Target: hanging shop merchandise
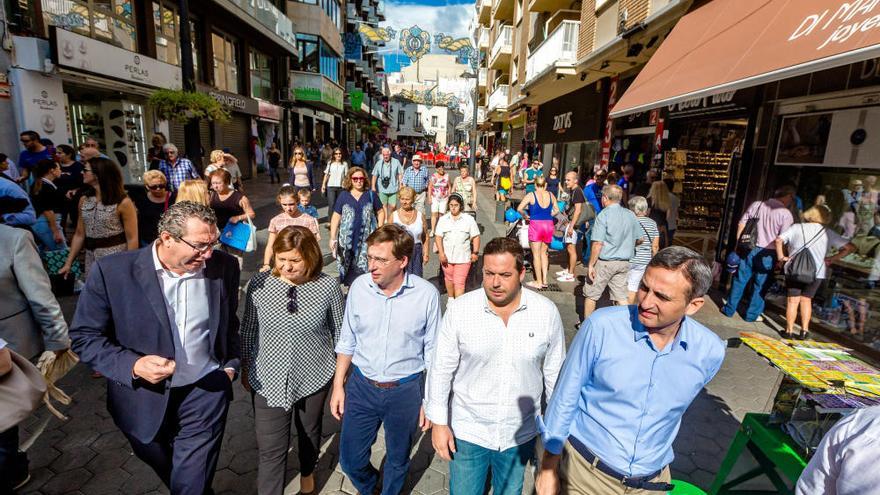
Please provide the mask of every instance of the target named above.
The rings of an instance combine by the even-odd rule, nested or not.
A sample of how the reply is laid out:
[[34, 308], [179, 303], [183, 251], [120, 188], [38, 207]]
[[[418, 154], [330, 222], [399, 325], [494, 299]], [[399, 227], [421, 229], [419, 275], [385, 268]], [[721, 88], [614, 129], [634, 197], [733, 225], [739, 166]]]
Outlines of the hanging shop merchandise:
[[583, 165], [590, 167], [596, 163], [598, 159], [601, 118], [602, 98], [600, 82], [572, 92], [538, 106], [536, 141], [541, 148], [545, 164], [551, 163], [553, 158], [558, 159], [561, 165], [560, 176], [571, 170], [577, 170]]

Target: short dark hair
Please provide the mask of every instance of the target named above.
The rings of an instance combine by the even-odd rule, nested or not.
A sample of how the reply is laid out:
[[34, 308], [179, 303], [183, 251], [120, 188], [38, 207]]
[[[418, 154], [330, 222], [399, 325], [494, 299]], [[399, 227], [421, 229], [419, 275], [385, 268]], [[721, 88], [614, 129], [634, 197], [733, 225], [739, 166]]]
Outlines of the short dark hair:
[[713, 277], [711, 267], [700, 254], [688, 248], [681, 246], [670, 246], [659, 251], [649, 262], [648, 267], [658, 267], [681, 272], [690, 285], [687, 295], [688, 302], [706, 294], [711, 285]]
[[74, 159], [76, 158], [76, 150], [72, 146], [65, 144], [60, 144], [56, 146], [56, 150], [59, 150], [66, 155]]
[[29, 140], [34, 140], [38, 141], [40, 140], [40, 136], [38, 132], [31, 130], [27, 130], [20, 133], [20, 137], [23, 136], [27, 136]]
[[371, 233], [367, 239], [367, 246], [372, 246], [380, 243], [389, 242], [393, 243], [392, 252], [396, 259], [401, 259], [405, 257], [408, 259], [412, 256], [412, 252], [414, 247], [414, 238], [403, 228], [394, 224], [385, 224]]
[[187, 234], [186, 224], [189, 218], [195, 218], [207, 224], [216, 225], [217, 221], [216, 216], [213, 209], [208, 206], [190, 201], [181, 201], [170, 206], [161, 216], [159, 221], [157, 230], [160, 234], [167, 231], [174, 238], [179, 239]]
[[517, 271], [522, 272], [524, 268], [524, 250], [518, 242], [512, 239], [505, 237], [496, 237], [487, 243], [484, 248], [483, 253], [484, 259], [486, 255], [510, 254], [515, 258]]
[[[277, 235], [272, 245], [273, 255], [294, 250], [298, 250], [306, 266], [306, 279], [310, 281], [316, 279], [321, 273], [323, 266], [323, 259], [321, 251], [317, 241], [314, 235], [308, 228], [301, 226], [288, 226], [281, 230]], [[272, 274], [277, 277], [280, 275], [277, 269], [273, 267]]]
[[[120, 167], [114, 162], [108, 158], [94, 157], [87, 161], [91, 168], [93, 175], [97, 178], [101, 194], [101, 203], [108, 206], [121, 203], [127, 196], [124, 187], [124, 183]], [[86, 192], [86, 196], [94, 196], [96, 191], [92, 190]]]

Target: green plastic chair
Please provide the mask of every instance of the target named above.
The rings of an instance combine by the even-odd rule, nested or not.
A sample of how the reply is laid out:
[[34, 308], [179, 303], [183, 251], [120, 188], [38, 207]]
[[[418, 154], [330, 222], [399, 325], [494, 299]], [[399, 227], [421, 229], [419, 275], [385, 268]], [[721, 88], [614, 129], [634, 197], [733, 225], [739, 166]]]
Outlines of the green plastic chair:
[[666, 493], [669, 495], [706, 495], [705, 491], [694, 485], [684, 481], [678, 480], [672, 480], [670, 483], [674, 485], [674, 489]]

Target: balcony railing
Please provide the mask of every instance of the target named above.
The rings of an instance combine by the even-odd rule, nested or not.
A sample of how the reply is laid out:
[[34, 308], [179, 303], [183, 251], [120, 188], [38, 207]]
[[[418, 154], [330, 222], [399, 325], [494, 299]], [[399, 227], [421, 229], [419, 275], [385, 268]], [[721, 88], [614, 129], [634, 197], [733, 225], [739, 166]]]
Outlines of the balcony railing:
[[576, 64], [580, 21], [565, 20], [533, 51], [527, 60], [526, 77], [525, 83], [528, 84], [550, 67], [558, 65], [571, 65]]
[[281, 38], [291, 46], [295, 53], [296, 47], [296, 31], [290, 18], [283, 13], [270, 2], [266, 0], [229, 0], [269, 30]]
[[490, 94], [488, 102], [488, 111], [490, 112], [497, 109], [505, 110], [508, 104], [509, 86], [507, 85], [500, 85]]
[[495, 59], [497, 55], [503, 51], [509, 53], [512, 49], [512, 43], [513, 29], [511, 25], [502, 26], [494, 43], [490, 55], [490, 59]]
[[488, 71], [486, 68], [480, 68], [478, 74], [478, 85], [481, 86], [486, 86], [487, 83]]
[[489, 34], [487, 28], [480, 28], [480, 32], [478, 40], [478, 48], [489, 48]]

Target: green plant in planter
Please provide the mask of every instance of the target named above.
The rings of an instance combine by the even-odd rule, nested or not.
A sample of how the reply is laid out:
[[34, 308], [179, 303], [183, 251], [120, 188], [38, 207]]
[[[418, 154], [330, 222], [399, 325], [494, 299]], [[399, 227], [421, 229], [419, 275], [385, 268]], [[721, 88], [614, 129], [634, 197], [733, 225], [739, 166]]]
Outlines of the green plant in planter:
[[159, 89], [149, 97], [148, 103], [158, 119], [180, 122], [187, 122], [194, 119], [202, 119], [220, 122], [224, 122], [230, 119], [229, 112], [221, 106], [219, 102], [209, 95], [202, 93], [179, 90]]

